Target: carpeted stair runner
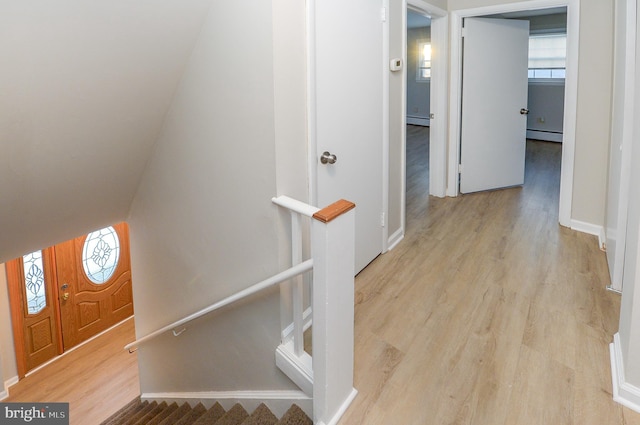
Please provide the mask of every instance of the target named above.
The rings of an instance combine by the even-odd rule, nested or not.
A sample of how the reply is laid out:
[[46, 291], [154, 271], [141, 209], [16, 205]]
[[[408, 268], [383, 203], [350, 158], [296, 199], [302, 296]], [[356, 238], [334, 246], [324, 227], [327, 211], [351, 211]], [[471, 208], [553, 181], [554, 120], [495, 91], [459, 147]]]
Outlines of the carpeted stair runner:
[[217, 402], [208, 410], [200, 403], [193, 407], [186, 403], [179, 406], [176, 402], [171, 404], [143, 401], [135, 399], [129, 403], [102, 423], [101, 425], [313, 425], [312, 420], [296, 405], [292, 406], [280, 420], [263, 403], [250, 415], [240, 404], [236, 404], [227, 411]]

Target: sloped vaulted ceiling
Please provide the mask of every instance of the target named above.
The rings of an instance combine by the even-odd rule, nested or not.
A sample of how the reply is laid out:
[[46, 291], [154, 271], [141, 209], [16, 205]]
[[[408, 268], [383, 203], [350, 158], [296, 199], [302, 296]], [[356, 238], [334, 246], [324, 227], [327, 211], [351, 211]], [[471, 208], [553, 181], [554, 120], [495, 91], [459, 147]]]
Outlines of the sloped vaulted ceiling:
[[144, 167], [159, 133], [185, 65], [193, 48], [211, 0], [3, 0], [0, 4], [0, 263], [126, 218]]

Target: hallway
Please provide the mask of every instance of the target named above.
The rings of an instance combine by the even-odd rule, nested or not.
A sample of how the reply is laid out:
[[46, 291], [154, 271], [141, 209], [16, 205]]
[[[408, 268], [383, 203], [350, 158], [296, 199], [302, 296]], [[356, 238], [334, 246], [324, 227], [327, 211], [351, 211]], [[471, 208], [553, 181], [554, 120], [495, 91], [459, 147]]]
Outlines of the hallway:
[[[557, 223], [560, 145], [542, 142], [528, 142], [526, 183], [524, 187], [441, 199], [427, 197], [428, 161], [408, 161], [407, 236], [395, 249], [379, 257], [356, 277], [355, 362], [355, 386], [360, 392], [339, 425], [430, 425], [459, 424], [492, 425], [597, 425], [640, 424], [640, 415], [612, 402], [608, 345], [617, 329], [620, 296], [604, 290], [609, 280], [604, 253], [598, 249], [597, 238], [560, 227]], [[133, 320], [71, 353], [12, 387], [10, 401], [70, 401], [72, 425], [95, 425], [139, 394], [136, 358], [121, 348], [134, 337]], [[407, 147], [429, 152], [425, 138], [415, 144], [408, 141]]]
[[[525, 187], [465, 195], [457, 198], [427, 198], [426, 192], [411, 189], [423, 186], [425, 169], [413, 170], [412, 152], [408, 152], [407, 236], [394, 250], [380, 257], [356, 278], [356, 345], [355, 386], [360, 392], [340, 425], [377, 424], [427, 425], [460, 424], [493, 425], [640, 424], [640, 415], [612, 402], [608, 345], [617, 329], [620, 296], [605, 290], [608, 280], [607, 264], [596, 237], [572, 231], [558, 225], [558, 199], [561, 144], [528, 141]], [[408, 151], [421, 145], [407, 140]]]

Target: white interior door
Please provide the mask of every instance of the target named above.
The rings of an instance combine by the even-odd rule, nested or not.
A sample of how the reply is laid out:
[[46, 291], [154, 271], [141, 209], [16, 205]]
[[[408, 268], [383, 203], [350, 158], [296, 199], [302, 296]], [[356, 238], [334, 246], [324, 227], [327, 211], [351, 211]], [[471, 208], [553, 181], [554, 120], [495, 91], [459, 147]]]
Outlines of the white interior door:
[[[311, 104], [310, 123], [317, 150], [312, 168], [316, 167], [316, 182], [317, 206], [322, 207], [342, 198], [356, 203], [356, 222], [355, 273], [359, 272], [382, 251], [383, 231], [381, 222], [382, 204], [382, 80], [382, 36], [381, 1], [371, 0], [317, 0], [313, 6], [314, 28], [311, 48], [312, 68], [311, 75]], [[324, 152], [328, 152], [329, 160], [325, 163], [320, 162]]]
[[464, 23], [461, 147], [460, 160], [460, 192], [467, 193], [520, 185], [524, 184], [527, 98], [529, 21], [479, 18], [465, 18]]

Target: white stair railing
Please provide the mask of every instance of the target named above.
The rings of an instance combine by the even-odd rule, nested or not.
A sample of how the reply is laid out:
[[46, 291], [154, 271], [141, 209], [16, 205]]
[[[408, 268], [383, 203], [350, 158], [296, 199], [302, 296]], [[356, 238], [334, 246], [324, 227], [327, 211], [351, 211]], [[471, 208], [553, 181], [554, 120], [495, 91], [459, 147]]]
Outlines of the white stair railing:
[[[355, 204], [342, 200], [320, 210], [286, 197], [277, 197], [273, 202], [292, 211], [292, 237], [301, 240], [300, 215], [311, 216], [310, 230], [311, 254], [313, 261], [312, 305], [313, 325], [312, 339], [313, 359], [303, 351], [297, 351], [295, 339], [302, 345], [302, 291], [300, 282], [294, 282], [293, 327], [293, 341], [283, 341], [276, 353], [276, 364], [306, 392], [313, 396], [313, 416], [315, 424], [336, 424], [358, 392], [353, 387], [354, 341], [354, 284]], [[292, 241], [293, 251], [292, 258], [294, 262], [301, 261], [301, 242]], [[295, 296], [295, 288], [299, 283], [300, 288]]]
[[[282, 343], [276, 350], [276, 363], [308, 396], [313, 398], [313, 420], [316, 425], [335, 425], [357, 394], [353, 386], [354, 344], [354, 281], [355, 205], [349, 201], [341, 200], [323, 209], [319, 209], [285, 196], [273, 198], [274, 203], [291, 211], [292, 233], [292, 267], [198, 311], [148, 334], [125, 346], [130, 351], [166, 332], [173, 331], [173, 335], [179, 337], [186, 329], [185, 325], [194, 320], [265, 289], [292, 280], [292, 331], [282, 331], [283, 338]], [[312, 348], [313, 358], [304, 351], [303, 335], [305, 324], [303, 274], [309, 271], [313, 272], [310, 298], [313, 317]], [[310, 217], [310, 242], [311, 258], [303, 261], [301, 216]]]

